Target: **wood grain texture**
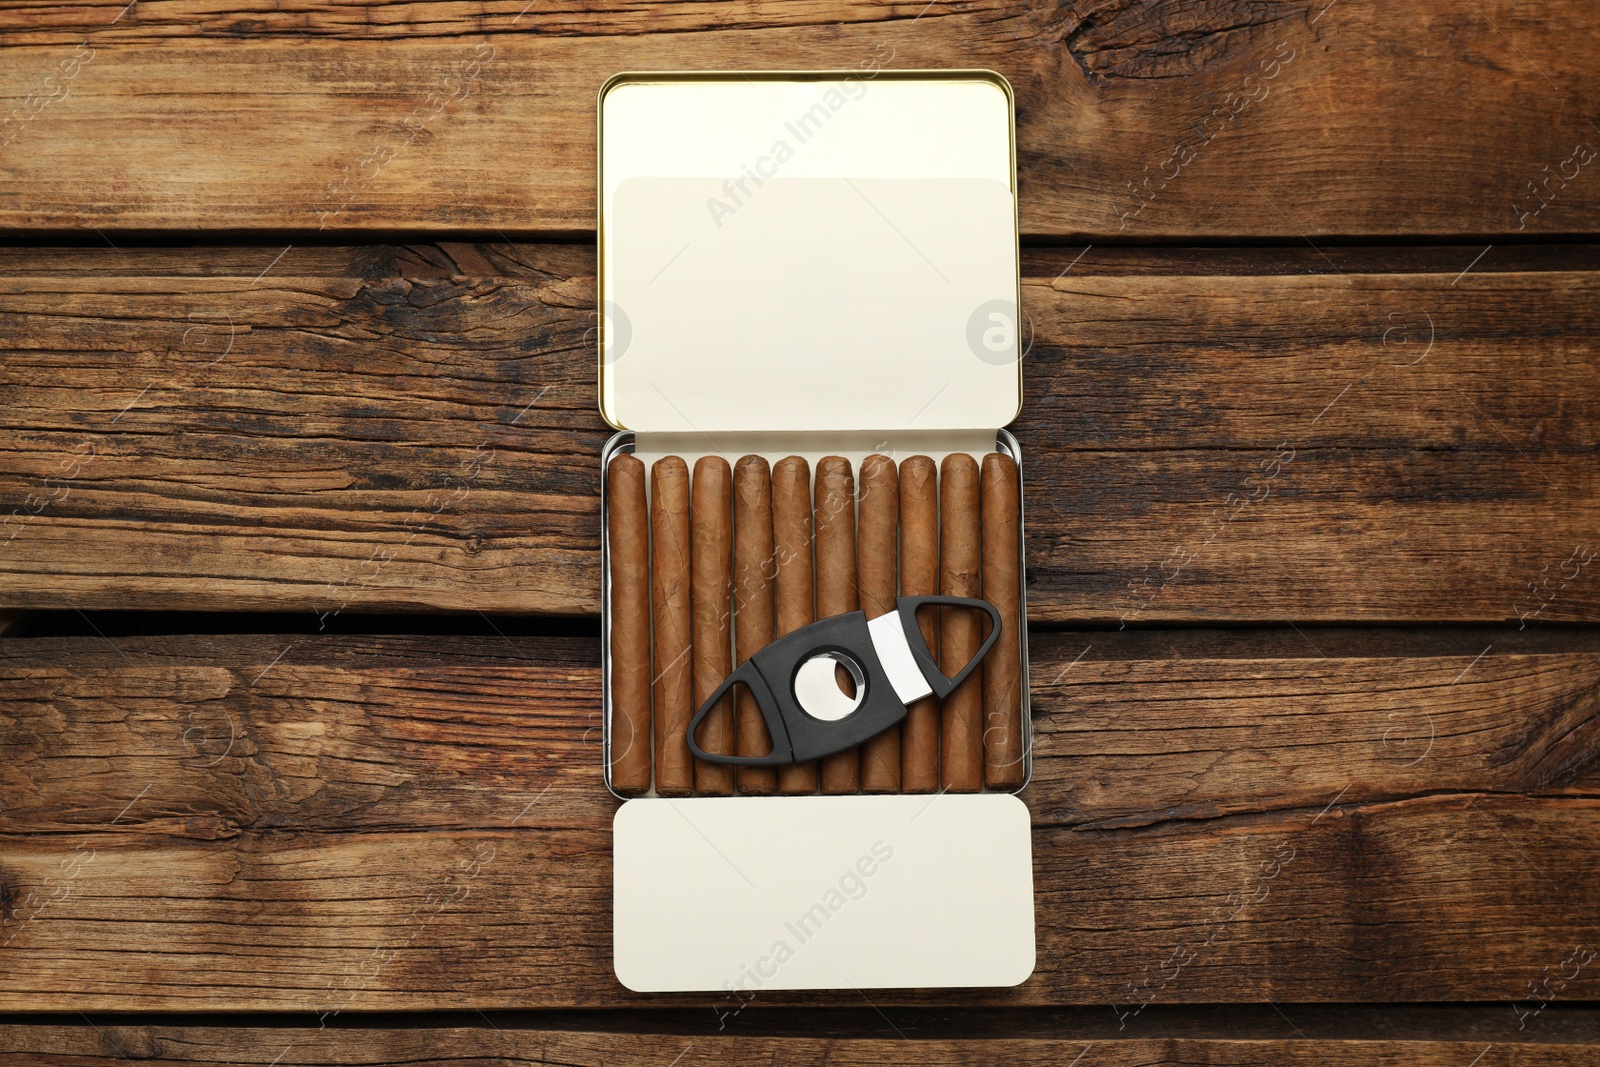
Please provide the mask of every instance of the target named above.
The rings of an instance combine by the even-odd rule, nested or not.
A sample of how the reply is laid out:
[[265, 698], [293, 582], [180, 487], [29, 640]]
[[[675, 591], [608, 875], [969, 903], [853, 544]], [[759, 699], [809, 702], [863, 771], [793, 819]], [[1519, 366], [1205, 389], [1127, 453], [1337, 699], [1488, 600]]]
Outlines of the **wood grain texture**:
[[[345, 1010], [705, 1004], [706, 997], [640, 997], [621, 991], [609, 969], [610, 798], [600, 780], [597, 647], [592, 639], [242, 636], [197, 638], [19, 639], [0, 645], [5, 747], [0, 753], [0, 889], [6, 901], [0, 1006], [10, 1010]], [[1597, 937], [1587, 876], [1599, 858], [1600, 801], [1595, 798], [1600, 642], [1589, 632], [1305, 631], [1052, 634], [1035, 638], [1035, 776], [1024, 796], [1034, 813], [1039, 969], [1016, 991], [874, 994], [876, 1004], [1114, 1004], [1123, 1016], [1152, 1004], [1238, 1000], [1512, 1000], [1526, 1013], [1540, 1006], [1528, 991]], [[1593, 968], [1578, 967], [1558, 999], [1594, 998]], [[826, 996], [772, 997], [771, 1003], [831, 1003]]]
[[1600, 184], [1573, 153], [1600, 140], [1585, 118], [1600, 76], [1586, 60], [1600, 45], [1600, 26], [1577, 1], [1478, 5], [1432, 0], [1398, 9], [1379, 0], [1159, 3], [1129, 0], [770, 3], [606, 3], [528, 7], [522, 3], [279, 4], [277, 3], [8, 4], [0, 16], [9, 62], [0, 80], [9, 189], [0, 202], [0, 225], [23, 230], [248, 229], [576, 234], [593, 230], [595, 91], [614, 72], [639, 69], [994, 68], [1017, 90], [1021, 222], [1028, 235], [1106, 237], [1593, 233], [1600, 208]]
[[[23, 272], [7, 278], [4, 322], [27, 330], [12, 336], [4, 366], [5, 453], [22, 476], [5, 484], [0, 568], [28, 567], [28, 555], [57, 575], [44, 590], [5, 601], [133, 607], [142, 599], [94, 593], [124, 583], [150, 586], [143, 605], [245, 610], [284, 603], [277, 590], [294, 585], [296, 606], [332, 616], [348, 609], [598, 612], [598, 451], [608, 434], [596, 413], [592, 375], [578, 375], [593, 296], [593, 256], [587, 249], [547, 245], [510, 274], [464, 247], [443, 251], [291, 249], [273, 264], [281, 248], [188, 252], [69, 252], [66, 275], [25, 249], [0, 253]], [[93, 309], [107, 268], [120, 274], [110, 318]], [[143, 273], [132, 256], [165, 275]]]
[[[7, 437], [0, 445], [0, 607], [24, 607], [499, 611], [594, 615], [598, 609], [598, 452], [608, 433], [594, 406], [592, 250], [574, 245], [448, 245], [415, 247], [0, 250], [0, 320], [7, 338], [0, 383]], [[1167, 621], [1586, 621], [1600, 618], [1600, 581], [1587, 557], [1600, 547], [1600, 488], [1593, 460], [1600, 423], [1600, 264], [1592, 250], [1474, 251], [1092, 250], [1031, 251], [1024, 261], [1024, 308], [1032, 324], [1022, 419], [1030, 619], [1152, 624]]]
[[0, 1026], [0, 1052], [45, 1067], [105, 1067], [130, 1061], [198, 1067], [251, 1064], [267, 1067], [320, 1067], [332, 1063], [360, 1067], [392, 1067], [459, 1062], [574, 1067], [678, 1064], [687, 1067], [717, 1064], [769, 1062], [804, 1067], [880, 1067], [914, 1061], [932, 1067], [967, 1067], [978, 1062], [1047, 1066], [1080, 1062], [1098, 1067], [1376, 1067], [1463, 1067], [1477, 1057], [1479, 1067], [1588, 1067], [1597, 1047], [1584, 1039], [1535, 1039], [1529, 1034], [1488, 1042], [1446, 1035], [1400, 1039], [1385, 1036], [1341, 1037], [1289, 1032], [1273, 1037], [1188, 1036], [1157, 1025], [1132, 1034], [1094, 1032], [1085, 1037], [1049, 1036], [965, 1038], [928, 1036], [901, 1011], [898, 1023], [879, 1021], [876, 1036], [751, 1035], [747, 1034], [628, 1032], [601, 1029], [452, 1026], [429, 1029], [369, 1026], [358, 1029], [181, 1025], [130, 1025], [108, 1020], [95, 1023]]
[[[106, 827], [143, 787], [155, 782], [157, 805], [127, 812], [117, 825], [210, 840], [262, 825], [298, 830], [506, 827], [521, 807], [503, 799], [531, 781], [561, 797], [582, 797], [599, 765], [598, 650], [591, 639], [270, 635], [116, 639], [23, 638], [0, 645], [0, 683], [7, 729], [0, 753], [0, 832], [63, 834]], [[1034, 789], [1070, 797], [1077, 809], [1055, 813], [1067, 822], [1119, 827], [1322, 806], [1343, 789], [1347, 801], [1391, 801], [1458, 788], [1470, 792], [1587, 796], [1599, 786], [1600, 643], [1561, 631], [1349, 631], [1302, 627], [1298, 630], [1031, 634], [1035, 744]]]

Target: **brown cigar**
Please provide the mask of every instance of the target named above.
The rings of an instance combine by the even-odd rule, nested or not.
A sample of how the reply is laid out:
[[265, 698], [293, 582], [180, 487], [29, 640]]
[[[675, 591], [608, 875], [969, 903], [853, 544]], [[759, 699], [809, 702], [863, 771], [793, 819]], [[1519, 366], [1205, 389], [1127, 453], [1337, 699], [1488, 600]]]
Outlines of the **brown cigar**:
[[691, 677], [691, 618], [690, 491], [688, 467], [680, 457], [670, 456], [656, 461], [651, 469], [652, 593], [654, 629], [654, 679], [655, 775], [656, 791], [663, 796], [688, 796], [694, 788], [694, 770], [684, 733], [693, 711]]
[[[897, 547], [899, 505], [896, 466], [890, 457], [874, 454], [864, 458], [860, 473], [858, 555], [857, 571], [860, 606], [869, 620], [895, 611], [898, 582]], [[862, 744], [861, 753], [861, 789], [869, 793], [893, 793], [899, 791], [901, 778], [901, 726], [897, 724]]]
[[[818, 462], [815, 492], [815, 514], [817, 617], [824, 618], [857, 610], [855, 503], [854, 481], [849, 461], [839, 456], [826, 456]], [[820, 762], [821, 791], [825, 794], [855, 793], [860, 789], [860, 748], [853, 748], [824, 758]]]
[[[809, 464], [802, 457], [790, 456], [774, 464], [772, 492], [776, 574], [775, 585], [775, 610], [778, 637], [814, 622], [814, 596], [811, 493]], [[817, 768], [814, 760], [778, 768], [778, 789], [783, 794], [811, 794], [817, 790]]]
[[[936, 464], [928, 456], [914, 456], [902, 462], [900, 470], [901, 596], [926, 596], [938, 593], [939, 547], [939, 519]], [[933, 793], [939, 789], [939, 710], [937, 700], [930, 696], [913, 702], [902, 725], [902, 787], [905, 792]], [[937, 611], [929, 607], [918, 614], [919, 624], [928, 649], [937, 657], [939, 648]]]
[[[741, 458], [734, 467], [734, 584], [736, 661], [741, 664], [774, 639], [774, 606], [773, 581], [775, 576], [772, 492], [769, 465], [763, 457], [750, 455]], [[771, 752], [771, 739], [759, 707], [745, 686], [736, 688], [736, 737], [739, 756], [764, 756]], [[777, 773], [773, 767], [741, 767], [736, 769], [737, 792], [748, 795], [769, 795], [776, 791]]]
[[630, 453], [613, 457], [608, 468], [607, 494], [610, 591], [610, 754], [612, 787], [619, 793], [632, 796], [649, 791], [651, 779], [651, 715], [649, 519], [646, 500], [646, 466]]
[[1020, 519], [1020, 483], [1017, 465], [1011, 457], [992, 452], [983, 459], [981, 477], [982, 562], [982, 595], [1000, 612], [1002, 634], [983, 661], [984, 719], [984, 783], [989, 790], [1012, 791], [1022, 786], [1024, 768], [1020, 686], [1021, 680], [1020, 637], [1024, 623], [1019, 613]]
[[[694, 705], [697, 709], [732, 672], [731, 615], [732, 575], [731, 474], [728, 462], [720, 456], [703, 456], [695, 463], [692, 492], [693, 681]], [[734, 755], [733, 699], [725, 694], [701, 725], [697, 740], [707, 753]], [[734, 772], [730, 765], [695, 761], [695, 786], [697, 794], [719, 796], [733, 795]]]
[[[970, 455], [957, 453], [946, 456], [941, 466], [940, 504], [941, 524], [940, 561], [940, 593], [947, 596], [980, 597], [980, 480], [978, 464]], [[941, 785], [950, 792], [978, 792], [983, 782], [982, 713], [982, 670], [975, 670], [941, 703]], [[976, 653], [983, 639], [983, 623], [973, 609], [941, 608], [940, 668], [947, 676], [956, 674]]]

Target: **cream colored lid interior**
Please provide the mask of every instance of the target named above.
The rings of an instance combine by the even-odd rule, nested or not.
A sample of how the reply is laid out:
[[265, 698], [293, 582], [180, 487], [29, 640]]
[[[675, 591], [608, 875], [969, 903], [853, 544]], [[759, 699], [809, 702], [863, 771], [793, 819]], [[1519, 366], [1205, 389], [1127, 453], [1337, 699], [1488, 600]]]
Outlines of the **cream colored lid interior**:
[[613, 426], [644, 432], [996, 429], [1012, 420], [1020, 406], [1017, 243], [1010, 97], [995, 77], [978, 74], [899, 76], [882, 73], [870, 78], [629, 76], [612, 84], [601, 100], [601, 409]]

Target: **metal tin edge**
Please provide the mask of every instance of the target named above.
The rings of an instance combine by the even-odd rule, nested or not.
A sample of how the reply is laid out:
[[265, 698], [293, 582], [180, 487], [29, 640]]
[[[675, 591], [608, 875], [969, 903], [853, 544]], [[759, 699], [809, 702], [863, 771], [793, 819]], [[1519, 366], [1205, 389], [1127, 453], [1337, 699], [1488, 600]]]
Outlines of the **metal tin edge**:
[[[859, 75], [857, 70], [698, 71], [624, 71], [613, 75], [598, 88], [596, 100], [596, 231], [598, 312], [604, 317], [604, 238], [606, 219], [604, 208], [604, 102], [608, 93], [617, 86], [647, 82], [763, 80], [768, 81], [828, 81]], [[606, 409], [603, 388], [597, 388], [603, 372], [603, 333], [596, 332], [597, 403], [603, 419], [618, 432], [607, 441], [601, 452], [602, 656], [602, 754], [605, 785], [620, 800], [629, 800], [612, 787], [610, 753], [612, 703], [610, 693], [610, 581], [605, 472], [612, 455], [634, 451], [634, 432], [615, 421]], [[877, 70], [871, 77], [900, 81], [931, 80], [983, 80], [1000, 88], [1007, 98], [1010, 186], [1013, 196], [1013, 250], [1017, 280], [1016, 301], [1020, 330], [1022, 314], [1020, 280], [1020, 213], [1017, 183], [1017, 151], [1014, 90], [1008, 80], [998, 72], [984, 68], [916, 69]], [[1031, 698], [1026, 624], [1025, 539], [1025, 501], [1019, 487], [1019, 551], [1024, 552], [1019, 569], [1019, 614], [1022, 619], [1021, 639], [1023, 752], [1026, 762], [1023, 782], [1011, 795], [1020, 794], [1031, 781], [1032, 765]], [[1008, 430], [997, 429], [997, 448], [1015, 460], [1022, 478], [1021, 445]], [[1017, 409], [1012, 418], [1020, 414], [1024, 393], [1023, 365], [1026, 349], [1019, 338]]]

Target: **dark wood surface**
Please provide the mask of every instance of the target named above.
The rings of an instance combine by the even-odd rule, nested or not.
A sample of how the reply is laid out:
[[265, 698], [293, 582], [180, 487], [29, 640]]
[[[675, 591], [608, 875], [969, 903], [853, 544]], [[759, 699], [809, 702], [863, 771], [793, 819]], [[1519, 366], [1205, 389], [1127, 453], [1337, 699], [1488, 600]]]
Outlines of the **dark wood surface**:
[[594, 99], [604, 80], [625, 69], [995, 68], [1016, 88], [1022, 226], [1029, 236], [1112, 238], [1525, 235], [1592, 230], [1600, 189], [1573, 151], [1600, 138], [1591, 124], [1600, 30], [1583, 0], [1539, 4], [1421, 0], [1398, 7], [1378, 0], [1203, 0], [1181, 3], [1135, 0], [734, 3], [527, 5], [527, 0], [369, 5], [252, 0], [223, 7], [189, 0], [124, 6], [116, 1], [78, 5], [13, 3], [0, 13], [0, 34], [11, 47], [0, 105], [33, 116], [2, 156], [11, 188], [0, 200], [0, 226], [90, 233], [123, 229], [586, 233], [594, 227]]
[[718, 1029], [719, 1016], [710, 1011], [647, 1013], [445, 1014], [436, 1028], [419, 1028], [403, 1017], [383, 1016], [356, 1026], [335, 1018], [326, 1026], [264, 1026], [248, 1017], [222, 1017], [184, 1026], [119, 1016], [83, 1016], [75, 1026], [42, 1019], [31, 1025], [0, 1026], [0, 1054], [52, 1067], [97, 1067], [130, 1062], [205, 1067], [248, 1063], [262, 1067], [395, 1067], [422, 1062], [519, 1065], [703, 1065], [730, 1062], [862, 1067], [918, 1062], [938, 1067], [987, 1063], [1121, 1067], [1373, 1067], [1403, 1064], [1430, 1067], [1577, 1067], [1593, 1063], [1593, 1043], [1600, 1032], [1593, 1009], [1550, 1008], [1535, 1025], [1518, 1030], [1509, 1011], [1412, 1007], [1402, 1015], [1379, 1008], [1350, 1010], [1291, 1004], [1236, 1009], [1225, 1023], [1214, 1009], [1153, 1011], [1121, 1029], [1111, 1012], [926, 1011], [864, 1007], [801, 1014], [750, 1007]]
[[[595, 405], [593, 252], [586, 245], [448, 245], [356, 248], [13, 249], [0, 253], [0, 321], [14, 340], [0, 376], [10, 433], [0, 445], [0, 491], [12, 502], [0, 564], [6, 603], [29, 607], [539, 612], [590, 616], [598, 610], [598, 452], [608, 433]], [[1600, 254], [1573, 246], [1491, 251], [1463, 275], [1481, 247], [1406, 256], [1375, 249], [1311, 251], [1033, 249], [1024, 260], [1024, 308], [1033, 323], [1022, 418], [1030, 619], [1050, 623], [1596, 621], [1600, 612], [1593, 554], [1600, 546], [1595, 454], [1600, 415]]]
[[[11, 740], [3, 752], [3, 888], [13, 906], [0, 1006], [14, 1010], [392, 1010], [402, 1008], [552, 1008], [704, 1004], [706, 996], [646, 997], [622, 991], [610, 969], [610, 798], [600, 777], [597, 648], [589, 639], [284, 636], [23, 638], [0, 643], [0, 690]], [[1035, 775], [1024, 796], [1033, 812], [1039, 969], [1017, 990], [873, 993], [875, 1004], [1142, 1005], [1227, 1000], [1519, 1000], [1540, 980], [1568, 970], [1562, 1000], [1593, 996], [1593, 968], [1560, 965], [1596, 939], [1589, 877], [1600, 857], [1594, 778], [1600, 639], [1588, 632], [1300, 630], [1284, 632], [1056, 633], [1034, 638]], [[826, 1004], [826, 995], [762, 995], [765, 1003]]]
[[[0, 933], [0, 1057], [36, 1063], [890, 1063], [1575, 1065], [1596, 1063], [1600, 771], [1599, 257], [1595, 12], [1574, 0], [1374, 0], [773, 3], [147, 2], [0, 6]], [[598, 447], [594, 381], [594, 92], [624, 68], [993, 67], [1016, 88], [1027, 350], [1022, 418], [1036, 762], [1031, 786], [1040, 967], [1018, 990], [764, 995], [756, 1005], [628, 994], [610, 973], [610, 799], [600, 780], [597, 636]]]

